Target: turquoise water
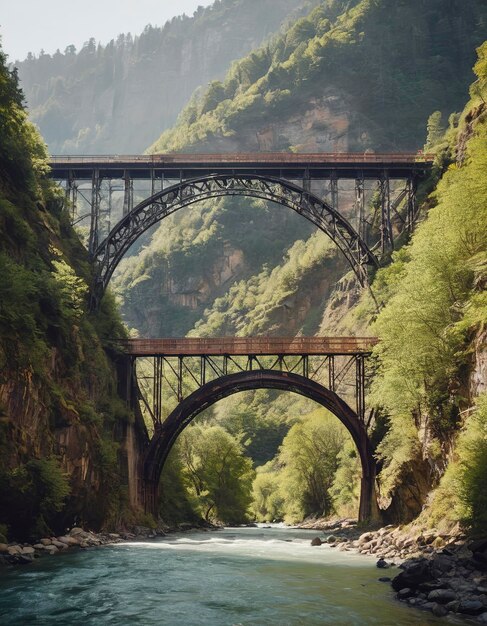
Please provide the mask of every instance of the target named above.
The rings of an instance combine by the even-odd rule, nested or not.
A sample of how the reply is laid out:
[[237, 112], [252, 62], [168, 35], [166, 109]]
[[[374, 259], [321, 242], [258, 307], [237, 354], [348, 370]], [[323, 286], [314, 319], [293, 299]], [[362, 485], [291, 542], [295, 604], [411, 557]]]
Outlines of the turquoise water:
[[368, 625], [398, 626], [440, 624], [445, 622], [396, 602], [390, 586], [377, 580], [385, 572], [375, 567], [375, 559], [337, 551], [327, 546], [311, 547], [310, 540], [317, 532], [277, 528], [268, 529], [246, 528], [175, 535], [154, 541], [128, 543], [44, 558], [30, 566], [0, 569], [0, 625], [5, 626], [39, 624], [52, 626], [147, 625], [261, 626]]

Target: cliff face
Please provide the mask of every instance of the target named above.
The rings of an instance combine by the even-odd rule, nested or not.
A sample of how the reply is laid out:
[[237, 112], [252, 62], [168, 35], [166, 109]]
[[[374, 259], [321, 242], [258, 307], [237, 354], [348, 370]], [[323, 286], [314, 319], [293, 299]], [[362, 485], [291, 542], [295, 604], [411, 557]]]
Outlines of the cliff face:
[[64, 52], [27, 59], [17, 65], [32, 120], [37, 124], [52, 154], [75, 153], [95, 154], [140, 152], [161, 132], [172, 125], [195, 89], [223, 76], [233, 61], [245, 55], [278, 29], [287, 16], [308, 2], [304, 0], [223, 0], [206, 9], [201, 8], [191, 17], [176, 18], [161, 28], [149, 27], [138, 37], [122, 36], [104, 47], [90, 41], [77, 53], [69, 48]]
[[137, 462], [138, 448], [134, 417], [118, 394], [115, 342], [126, 334], [108, 300], [97, 315], [89, 315], [87, 308], [87, 287], [91, 279], [87, 255], [70, 225], [62, 196], [47, 176], [47, 157], [43, 143], [33, 126], [27, 121], [15, 76], [6, 69], [4, 56], [0, 51], [0, 81], [3, 90], [0, 117], [2, 140], [0, 147], [0, 384], [0, 533], [19, 540], [64, 528], [76, 520], [94, 527], [114, 524], [127, 513], [136, 486], [128, 467]]

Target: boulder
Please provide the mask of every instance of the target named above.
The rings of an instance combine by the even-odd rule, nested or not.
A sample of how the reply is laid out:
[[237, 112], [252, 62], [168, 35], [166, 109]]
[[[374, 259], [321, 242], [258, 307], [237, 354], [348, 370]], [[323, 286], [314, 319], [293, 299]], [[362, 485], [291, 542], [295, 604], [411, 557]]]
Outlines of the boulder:
[[487, 624], [487, 612], [484, 612], [477, 617], [477, 621], [478, 621], [483, 624]]
[[23, 546], [21, 553], [24, 555], [34, 555], [35, 553], [35, 549], [31, 546], [25, 546], [24, 548]]
[[329, 535], [326, 539], [326, 542], [330, 544], [338, 542], [337, 541], [337, 537], [333, 535]]
[[415, 595], [415, 592], [411, 589], [412, 588], [406, 587], [402, 589], [397, 593], [397, 595], [398, 599], [403, 600], [411, 597]]
[[376, 564], [376, 567], [380, 569], [386, 569], [390, 567], [390, 565], [385, 559], [381, 558], [380, 557]]
[[323, 542], [322, 541], [320, 538], [321, 537], [314, 537], [311, 542], [311, 546], [321, 546]]
[[440, 604], [434, 604], [432, 608], [432, 612], [435, 616], [439, 617], [443, 617], [447, 615], [449, 611], [448, 610], [444, 605]]
[[51, 539], [47, 538], [42, 538], [39, 542], [45, 546], [48, 546], [52, 544], [52, 543]]
[[433, 579], [430, 563], [427, 559], [418, 559], [403, 564], [404, 571], [394, 578], [391, 583], [394, 590], [398, 591], [406, 587], [417, 588], [422, 583], [430, 581]]
[[58, 541], [69, 546], [75, 546], [79, 545], [79, 541], [77, 538], [70, 536], [60, 536], [59, 538], [58, 536]]
[[7, 547], [7, 551], [8, 555], [12, 556], [20, 554], [22, 551], [22, 547], [18, 545], [14, 544], [15, 545], [10, 545]]
[[73, 537], [84, 533], [85, 531], [81, 528], [77, 527], [73, 527], [69, 532], [69, 535]]
[[478, 615], [484, 612], [486, 608], [482, 602], [478, 600], [461, 600], [458, 606], [458, 612], [469, 615]]
[[369, 542], [373, 539], [374, 535], [372, 532], [366, 532], [361, 535], [358, 540], [358, 544], [361, 545], [365, 544]]
[[483, 538], [472, 541], [468, 545], [468, 549], [473, 553], [479, 552], [483, 552], [487, 551], [487, 538]]
[[428, 596], [428, 600], [436, 603], [445, 604], [456, 600], [457, 596], [455, 592], [451, 590], [447, 589], [437, 589], [429, 592]]

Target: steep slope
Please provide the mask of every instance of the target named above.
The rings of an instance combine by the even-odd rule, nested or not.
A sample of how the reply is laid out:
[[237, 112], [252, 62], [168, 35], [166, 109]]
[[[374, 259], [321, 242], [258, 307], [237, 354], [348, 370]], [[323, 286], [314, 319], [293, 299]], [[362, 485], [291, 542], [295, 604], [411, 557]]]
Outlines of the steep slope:
[[207, 9], [200, 7], [193, 17], [180, 16], [160, 27], [148, 26], [140, 36], [123, 35], [103, 46], [90, 39], [78, 53], [72, 46], [53, 55], [43, 54], [37, 58], [32, 56], [17, 65], [32, 120], [38, 125], [52, 153], [136, 153], [141, 151], [161, 132], [173, 124], [178, 114], [196, 88], [224, 75], [232, 61], [246, 54], [279, 28], [285, 17], [306, 2], [298, 0], [219, 0]]
[[133, 433], [133, 417], [117, 394], [115, 363], [106, 355], [117, 339], [124, 336], [124, 330], [109, 299], [96, 317], [87, 313], [87, 285], [91, 279], [87, 256], [72, 228], [59, 191], [47, 177], [47, 156], [44, 144], [24, 112], [16, 75], [6, 68], [4, 55], [0, 52], [0, 274], [0, 533], [19, 540], [61, 530], [77, 521], [95, 527], [116, 523], [128, 510], [127, 476], [130, 472], [128, 458], [134, 451], [127, 443]]
[[342, 4], [342, 13], [337, 17], [325, 1], [307, 16], [299, 20], [282, 35], [233, 66], [222, 83], [213, 83], [203, 98], [188, 105], [175, 128], [166, 132], [150, 149], [157, 152], [188, 150], [192, 151], [275, 150], [318, 151], [415, 150], [422, 144], [425, 117], [437, 109], [450, 113], [463, 105], [462, 99], [472, 79], [471, 68], [475, 60], [474, 49], [485, 39], [487, 27], [487, 7], [481, 0], [443, 0], [400, 2], [393, 0], [363, 0]]
[[[389, 504], [388, 514], [393, 521], [412, 519], [430, 502], [422, 516], [423, 522], [451, 526], [460, 521], [485, 533], [487, 521], [484, 485], [487, 456], [485, 445], [487, 377], [485, 367], [487, 344], [486, 252], [487, 248], [487, 109], [485, 102], [487, 83], [487, 41], [478, 50], [479, 58], [475, 67], [477, 78], [470, 90], [472, 98], [455, 124], [444, 133], [437, 133], [435, 143], [429, 147], [437, 152], [439, 163], [450, 163], [423, 208], [425, 214], [409, 245], [395, 253], [392, 264], [379, 272], [372, 286], [383, 307], [371, 329], [382, 340], [376, 350], [377, 366], [369, 401], [377, 406], [385, 435], [377, 449], [382, 466], [381, 488], [384, 505]], [[342, 321], [341, 329], [373, 319], [375, 309], [366, 294]], [[438, 491], [432, 498], [428, 495], [443, 475]]]

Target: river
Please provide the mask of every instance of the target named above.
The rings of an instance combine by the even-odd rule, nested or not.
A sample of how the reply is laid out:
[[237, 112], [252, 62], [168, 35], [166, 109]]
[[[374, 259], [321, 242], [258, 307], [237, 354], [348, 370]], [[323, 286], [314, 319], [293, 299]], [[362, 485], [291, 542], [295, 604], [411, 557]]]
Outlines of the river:
[[43, 558], [30, 566], [0, 569], [0, 625], [5, 626], [43, 625], [56, 626], [150, 625], [185, 626], [311, 626], [324, 624], [350, 626], [374, 625], [393, 626], [444, 624], [445, 620], [436, 619], [430, 614], [417, 611], [395, 601], [389, 584], [378, 582], [379, 577], [389, 572], [375, 568], [375, 558], [337, 551], [327, 545], [311, 548], [310, 541], [317, 532], [275, 527], [227, 529], [219, 531], [176, 534], [155, 541], [127, 543]]

